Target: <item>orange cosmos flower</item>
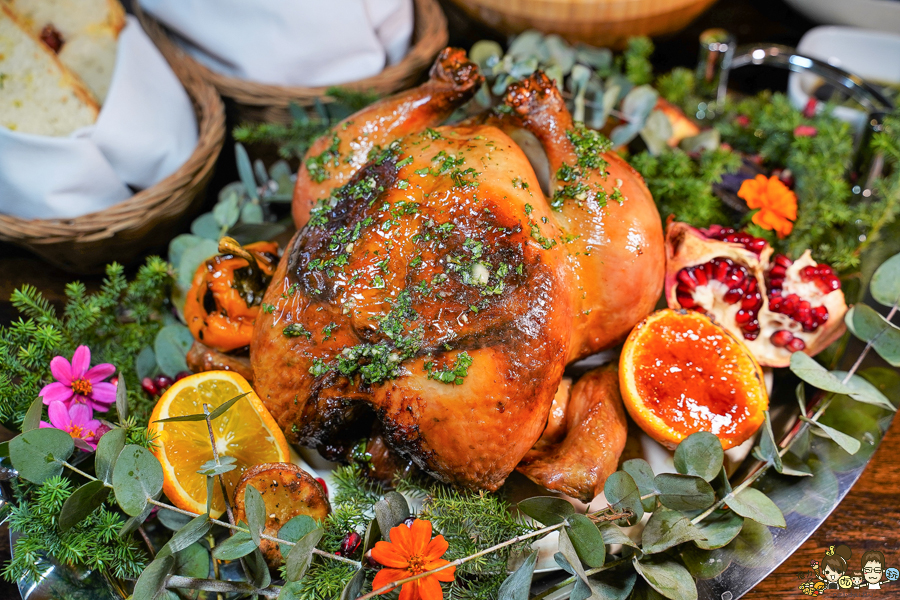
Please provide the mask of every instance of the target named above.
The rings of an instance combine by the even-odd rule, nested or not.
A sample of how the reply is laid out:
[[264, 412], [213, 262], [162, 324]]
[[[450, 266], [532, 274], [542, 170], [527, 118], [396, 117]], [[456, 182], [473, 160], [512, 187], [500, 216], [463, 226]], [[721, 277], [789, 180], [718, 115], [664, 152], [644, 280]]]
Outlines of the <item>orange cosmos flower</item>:
[[768, 178], [761, 174], [752, 179], [748, 179], [743, 182], [737, 194], [741, 198], [745, 200], [750, 209], [760, 209], [751, 217], [754, 223], [765, 229], [774, 230], [779, 238], [783, 238], [789, 234], [797, 217], [797, 197], [776, 175]]
[[[416, 519], [410, 526], [402, 524], [389, 530], [391, 542], [379, 541], [372, 550], [372, 557], [384, 567], [376, 575], [372, 585], [375, 590], [398, 580], [438, 568], [450, 562], [440, 558], [448, 550], [448, 543], [441, 535], [431, 538], [432, 526], [429, 521]], [[454, 580], [455, 567], [450, 567], [441, 571], [402, 585], [399, 600], [442, 600], [443, 593], [439, 581], [449, 582]]]

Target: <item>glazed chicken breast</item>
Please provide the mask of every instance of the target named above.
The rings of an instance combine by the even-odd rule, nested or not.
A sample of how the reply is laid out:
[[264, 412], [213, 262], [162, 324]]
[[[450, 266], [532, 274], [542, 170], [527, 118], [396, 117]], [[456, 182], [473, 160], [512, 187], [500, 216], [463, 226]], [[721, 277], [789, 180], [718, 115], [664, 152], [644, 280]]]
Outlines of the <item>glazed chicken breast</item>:
[[[331, 456], [358, 433], [366, 435], [377, 422], [388, 447], [442, 480], [471, 488], [497, 490], [543, 434], [567, 362], [618, 343], [653, 307], [662, 286], [664, 263], [661, 221], [640, 176], [611, 154], [602, 136], [573, 124], [555, 86], [541, 73], [509, 89], [503, 109], [453, 126], [438, 125], [473, 95], [483, 79], [461, 50], [446, 49], [438, 59], [426, 84], [368, 107], [338, 125], [312, 148], [298, 176], [293, 209], [298, 228], [274, 275], [255, 325], [251, 357], [255, 389], [292, 442], [318, 448]], [[583, 460], [603, 462], [602, 469], [583, 464], [571, 485], [555, 476], [551, 484], [583, 497], [593, 493], [620, 449]], [[541, 142], [554, 177], [548, 199], [530, 161], [511, 136], [516, 130], [529, 131]], [[557, 453], [543, 453], [538, 467], [524, 470], [539, 483], [550, 476]], [[580, 420], [592, 418], [582, 402], [572, 402]]]

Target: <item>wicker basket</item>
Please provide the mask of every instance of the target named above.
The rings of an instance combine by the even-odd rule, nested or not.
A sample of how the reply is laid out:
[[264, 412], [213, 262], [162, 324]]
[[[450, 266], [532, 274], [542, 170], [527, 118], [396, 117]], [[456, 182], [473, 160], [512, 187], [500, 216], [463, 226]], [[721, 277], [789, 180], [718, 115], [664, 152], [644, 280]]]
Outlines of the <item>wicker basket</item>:
[[[292, 119], [288, 108], [292, 102], [302, 106], [311, 106], [316, 99], [326, 103], [332, 100], [327, 95], [328, 86], [318, 87], [281, 86], [258, 83], [231, 77], [213, 71], [192, 58], [177, 45], [163, 26], [141, 10], [137, 1], [133, 7], [150, 36], [170, 62], [180, 64], [184, 69], [213, 84], [222, 96], [235, 100], [238, 122], [273, 122], [290, 123]], [[404, 58], [398, 63], [388, 66], [375, 76], [339, 85], [344, 89], [371, 92], [386, 95], [413, 85], [448, 42], [447, 22], [437, 0], [414, 0], [415, 16], [413, 44]]]
[[212, 85], [196, 77], [177, 63], [172, 63], [173, 70], [182, 82], [192, 102], [198, 121], [198, 143], [190, 157], [173, 173], [155, 185], [138, 193], [126, 200], [101, 211], [69, 219], [41, 219], [29, 220], [0, 214], [0, 239], [26, 248], [53, 264], [70, 271], [80, 273], [100, 272], [106, 263], [116, 261], [125, 264], [133, 261], [149, 248], [161, 245], [186, 226], [190, 218], [198, 212], [204, 199], [204, 191], [223, 145], [225, 133], [224, 107], [220, 97]]
[[599, 46], [621, 48], [629, 37], [637, 35], [660, 35], [681, 29], [712, 4], [716, 0], [452, 0], [473, 18], [493, 28], [508, 34], [515, 34], [531, 28], [548, 33], [557, 33], [571, 42], [580, 41]]

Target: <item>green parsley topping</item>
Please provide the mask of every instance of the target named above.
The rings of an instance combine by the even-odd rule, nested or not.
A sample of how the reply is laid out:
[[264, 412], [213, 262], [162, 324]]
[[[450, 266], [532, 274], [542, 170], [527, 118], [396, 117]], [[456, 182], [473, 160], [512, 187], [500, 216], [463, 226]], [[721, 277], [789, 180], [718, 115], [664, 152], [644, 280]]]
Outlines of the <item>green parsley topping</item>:
[[462, 385], [466, 376], [468, 375], [468, 369], [473, 363], [473, 359], [467, 352], [463, 351], [457, 355], [452, 366], [448, 369], [435, 370], [433, 361], [426, 362], [424, 366], [428, 375], [428, 379], [436, 380], [448, 384]]
[[340, 138], [334, 133], [330, 147], [317, 156], [306, 159], [306, 165], [311, 179], [317, 183], [325, 181], [329, 176], [329, 172], [326, 167], [331, 166], [336, 167], [340, 165]]
[[283, 335], [286, 337], [304, 337], [309, 341], [312, 337], [312, 333], [305, 328], [301, 323], [291, 323], [282, 330]]

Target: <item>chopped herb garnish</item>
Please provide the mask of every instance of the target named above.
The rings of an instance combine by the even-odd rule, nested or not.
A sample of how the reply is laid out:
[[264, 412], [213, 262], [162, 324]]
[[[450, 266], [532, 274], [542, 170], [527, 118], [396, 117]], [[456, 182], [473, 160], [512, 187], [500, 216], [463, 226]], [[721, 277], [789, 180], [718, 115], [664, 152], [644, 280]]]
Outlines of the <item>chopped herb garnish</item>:
[[291, 323], [282, 330], [283, 335], [286, 337], [304, 337], [308, 340], [311, 340], [312, 333], [305, 328], [301, 323]]
[[428, 378], [449, 384], [462, 385], [466, 376], [468, 375], [468, 369], [473, 363], [473, 359], [467, 352], [463, 351], [457, 355], [452, 366], [448, 369], [435, 370], [433, 361], [426, 362], [424, 366], [428, 374]]
[[330, 324], [323, 328], [322, 332], [323, 334], [323, 341], [326, 341], [331, 338], [333, 331], [337, 329], [340, 326], [332, 321]]
[[336, 167], [340, 165], [340, 138], [334, 133], [330, 146], [320, 154], [306, 160], [306, 165], [311, 179], [317, 183], [321, 183], [329, 177], [329, 173], [326, 167], [331, 166]]

